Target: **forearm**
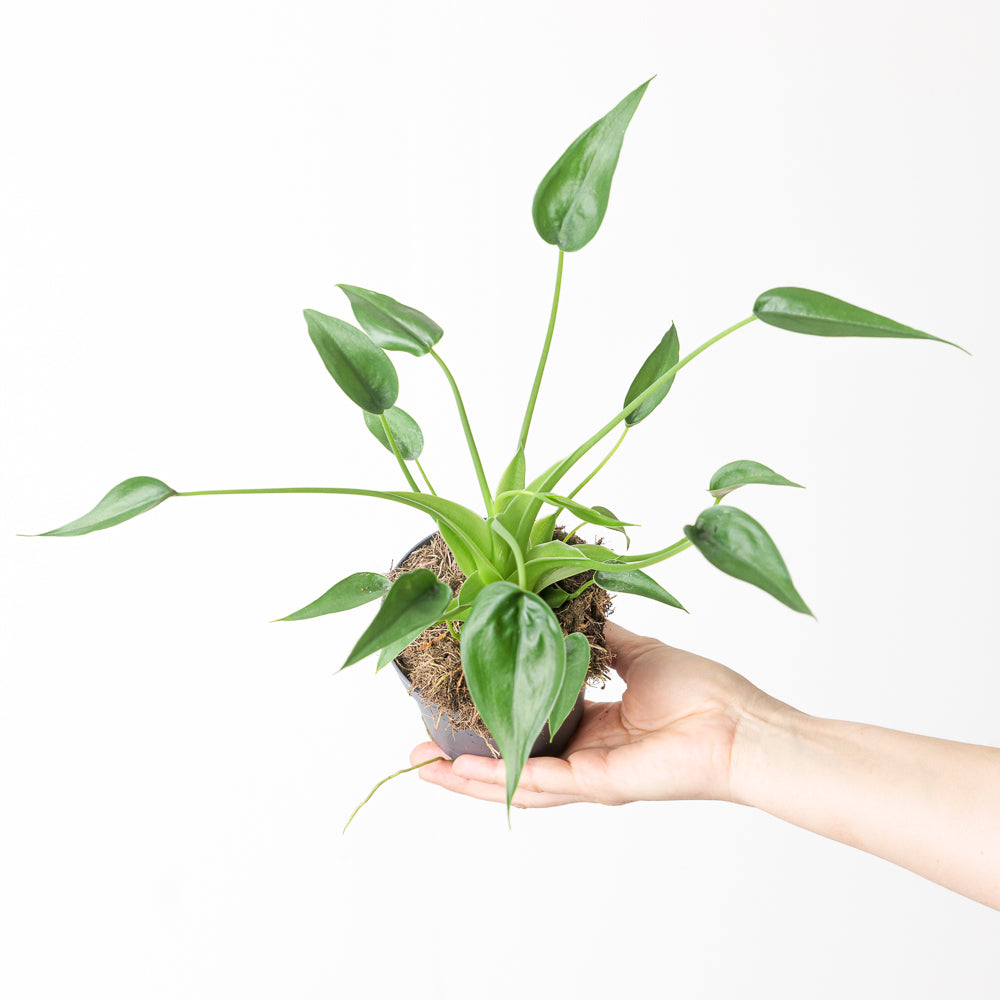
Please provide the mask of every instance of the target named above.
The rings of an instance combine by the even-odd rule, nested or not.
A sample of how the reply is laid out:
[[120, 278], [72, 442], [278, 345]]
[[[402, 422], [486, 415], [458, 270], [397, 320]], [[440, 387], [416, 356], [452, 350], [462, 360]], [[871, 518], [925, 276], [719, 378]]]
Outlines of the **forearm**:
[[766, 699], [741, 720], [734, 740], [731, 773], [733, 800], [757, 807], [796, 825], [884, 858], [971, 898], [1000, 909], [1000, 749], [951, 742], [854, 723], [815, 718]]

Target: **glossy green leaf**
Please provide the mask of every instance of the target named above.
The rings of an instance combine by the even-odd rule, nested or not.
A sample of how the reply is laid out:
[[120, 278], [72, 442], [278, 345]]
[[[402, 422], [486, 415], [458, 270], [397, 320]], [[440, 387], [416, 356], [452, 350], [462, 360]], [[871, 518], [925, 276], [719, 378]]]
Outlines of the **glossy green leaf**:
[[751, 460], [737, 460], [721, 467], [711, 477], [709, 491], [713, 496], [721, 498], [743, 485], [754, 484], [776, 485], [803, 488], [800, 484], [795, 483], [778, 474], [768, 467]]
[[910, 327], [820, 292], [794, 287], [779, 287], [764, 292], [756, 300], [753, 310], [755, 316], [763, 322], [779, 328], [805, 334], [830, 337], [866, 337], [923, 339], [937, 341], [964, 349], [954, 343]]
[[469, 545], [463, 536], [445, 521], [437, 519], [438, 528], [446, 544], [451, 551], [462, 572], [468, 576], [476, 571], [481, 564], [481, 555], [490, 555], [492, 542], [488, 543], [490, 547], [477, 549]]
[[[505, 493], [523, 489], [525, 484], [526, 467], [524, 449], [519, 447], [515, 455], [502, 475], [499, 481], [494, 495], [498, 497]], [[506, 497], [496, 502], [496, 512], [501, 513], [508, 508], [511, 503], [517, 497]]]
[[[401, 457], [405, 461], [411, 461], [419, 458], [424, 446], [423, 434], [418, 424], [408, 413], [397, 406], [393, 406], [382, 414], [386, 419]], [[380, 416], [364, 411], [365, 424], [378, 441], [389, 451], [393, 450], [381, 422]]]
[[535, 546], [552, 540], [558, 514], [554, 513], [536, 521], [532, 527], [529, 540], [531, 546]]
[[339, 612], [362, 606], [381, 597], [387, 593], [391, 585], [390, 581], [382, 574], [361, 571], [338, 582], [321, 596], [303, 608], [278, 621], [297, 621]]
[[423, 313], [386, 295], [351, 285], [338, 284], [348, 297], [357, 321], [374, 343], [385, 350], [402, 351], [417, 356], [426, 355], [442, 337], [443, 331], [439, 325]]
[[777, 548], [763, 527], [745, 512], [729, 506], [714, 506], [702, 512], [693, 526], [689, 525], [684, 528], [685, 535], [713, 565], [729, 575], [759, 587], [793, 610], [807, 614], [813, 614], [794, 587], [787, 568]]
[[535, 194], [532, 209], [534, 224], [542, 239], [566, 252], [578, 251], [596, 235], [606, 213], [612, 180], [618, 161], [626, 129], [650, 81], [646, 81], [626, 97], [612, 110], [575, 139], [544, 177]]
[[[623, 405], [623, 409], [628, 407], [638, 396], [649, 388], [679, 362], [680, 352], [676, 328], [673, 324], [644, 362], [628, 390]], [[660, 404], [670, 391], [675, 378], [670, 378], [665, 384], [642, 403], [625, 418], [626, 425], [633, 426], [643, 420]]]
[[484, 580], [480, 572], [476, 571], [467, 577], [460, 590], [459, 599], [463, 604], [471, 604], [482, 590], [487, 586], [487, 581]]
[[452, 589], [428, 569], [417, 569], [400, 575], [392, 585], [374, 619], [351, 651], [344, 666], [352, 665], [374, 652], [401, 640], [418, 629], [422, 630], [434, 622], [448, 606], [452, 599]]
[[614, 514], [604, 513], [598, 509], [589, 507], [569, 498], [552, 493], [546, 493], [542, 495], [547, 502], [563, 508], [574, 514], [579, 519], [593, 525], [611, 528], [631, 526], [635, 526], [633, 522], [621, 522]]
[[488, 585], [476, 599], [462, 630], [462, 656], [464, 672], [473, 701], [498, 746], [506, 764], [506, 796], [508, 809], [530, 749], [554, 707], [563, 683], [566, 661], [566, 649], [561, 629], [553, 612], [536, 594], [527, 593], [511, 583], [503, 581]]
[[90, 512], [58, 528], [40, 534], [44, 536], [66, 537], [80, 535], [119, 524], [149, 510], [177, 492], [161, 481], [151, 477], [133, 477], [122, 482], [111, 489]]
[[[626, 540], [626, 550], [630, 548], [631, 541], [629, 536], [624, 527], [620, 525], [624, 524], [620, 521], [618, 525], [611, 524], [607, 525], [610, 529], [623, 535]], [[618, 520], [617, 516], [609, 508], [599, 505], [593, 505], [593, 509], [614, 521]]]
[[643, 571], [632, 569], [617, 571], [613, 569], [606, 569], [595, 572], [595, 583], [609, 591], [645, 597], [682, 610], [686, 610], [680, 602]]
[[573, 709], [586, 680], [591, 658], [591, 649], [587, 637], [578, 631], [565, 636], [564, 643], [566, 651], [566, 664], [563, 682], [555, 704], [549, 716], [550, 739], [554, 737]]
[[381, 650], [377, 663], [376, 672], [382, 669], [395, 659], [417, 639], [425, 630], [426, 626], [421, 626], [395, 642], [389, 644]]
[[360, 330], [348, 323], [307, 308], [304, 313], [310, 337], [328, 371], [347, 396], [360, 407], [369, 413], [380, 414], [393, 406], [398, 395], [398, 378], [393, 364], [383, 350], [375, 344]]
[[549, 585], [539, 595], [551, 609], [557, 610], [565, 604], [570, 598], [570, 593], [563, 589], [555, 585]]

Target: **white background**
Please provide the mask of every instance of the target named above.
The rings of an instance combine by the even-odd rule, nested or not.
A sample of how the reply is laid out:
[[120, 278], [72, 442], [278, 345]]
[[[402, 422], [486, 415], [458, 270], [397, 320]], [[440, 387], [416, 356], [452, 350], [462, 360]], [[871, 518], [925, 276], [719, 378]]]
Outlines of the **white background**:
[[[300, 309], [350, 315], [335, 282], [372, 286], [425, 310], [446, 328], [440, 351], [459, 377], [492, 479], [509, 459], [545, 325], [556, 253], [534, 234], [529, 211], [535, 186], [569, 140], [655, 72], [627, 137], [603, 231], [567, 263], [560, 324], [528, 451], [536, 473], [615, 413], [634, 371], [673, 319], [687, 348], [747, 315], [758, 292], [785, 283], [818, 288], [965, 345], [973, 357], [932, 342], [824, 341], [753, 324], [697, 360], [586, 496], [646, 525], [634, 537], [646, 549], [670, 543], [705, 504], [709, 473], [735, 457], [761, 460], [809, 489], [749, 489], [738, 499], [771, 530], [817, 623], [686, 553], [658, 574], [691, 615], [622, 597], [618, 621], [721, 660], [806, 712], [998, 745], [996, 441], [997, 24], [991, 3], [407, 3], [201, 2], [42, 4], [7, 12], [0, 48], [3, 103], [2, 534], [4, 638], [0, 741], [5, 995], [15, 998], [435, 996], [572, 996], [993, 997], [1000, 968], [997, 914], [888, 864], [735, 805], [678, 803], [518, 812], [508, 833], [501, 808], [450, 795], [409, 775], [385, 787], [342, 837], [344, 819], [376, 780], [401, 766], [423, 730], [397, 679], [367, 663], [334, 675], [371, 611], [295, 624], [269, 624], [355, 570], [383, 570], [429, 529], [419, 513], [345, 497], [177, 499], [116, 530], [68, 540], [16, 538], [70, 521], [126, 476], [155, 475], [179, 490], [284, 485], [400, 486], [400, 476], [313, 354]], [[440, 490], [474, 505], [477, 492], [449, 395], [431, 362], [396, 354], [404, 405], [427, 433], [426, 467]]]

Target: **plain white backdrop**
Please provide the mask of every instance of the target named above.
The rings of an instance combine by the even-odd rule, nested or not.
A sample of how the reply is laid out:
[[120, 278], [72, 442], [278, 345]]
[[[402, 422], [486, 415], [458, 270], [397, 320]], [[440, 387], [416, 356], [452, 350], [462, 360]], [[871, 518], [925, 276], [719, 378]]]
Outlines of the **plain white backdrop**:
[[[18, 538], [74, 519], [124, 477], [155, 475], [179, 490], [288, 485], [400, 486], [398, 471], [323, 369], [306, 335], [302, 307], [348, 316], [337, 281], [377, 288], [428, 312], [446, 328], [441, 350], [461, 382], [491, 478], [510, 456], [547, 317], [556, 253], [534, 234], [529, 209], [536, 184], [569, 141], [645, 78], [657, 73], [628, 132], [603, 231], [567, 263], [560, 323], [529, 446], [531, 468], [547, 466], [615, 412], [636, 368], [672, 320], [688, 348], [747, 315], [758, 292], [785, 283], [817, 288], [965, 345], [973, 357], [931, 342], [824, 341], [752, 324], [692, 364], [587, 495], [645, 525], [634, 537], [648, 549], [670, 543], [704, 506], [709, 473], [736, 457], [764, 461], [808, 490], [746, 489], [740, 502], [772, 532], [817, 623], [686, 553], [658, 574], [692, 614], [620, 598], [618, 621], [723, 661], [806, 712], [998, 745], [997, 335], [997, 18], [989, 2], [687, 3], [206, 2], [159, 5], [96, 1], [8, 9], [0, 43], [4, 147], [2, 199], [2, 669], [0, 749], [4, 995], [14, 998], [324, 998], [334, 996], [574, 996], [995, 997], [1000, 969], [997, 914], [888, 864], [733, 805], [678, 803], [518, 812], [508, 833], [501, 808], [452, 796], [409, 775], [385, 787], [341, 837], [350, 809], [423, 738], [418, 715], [395, 678], [367, 663], [335, 675], [371, 610], [296, 624], [270, 624], [355, 570], [383, 570], [429, 529], [418, 513], [345, 497], [242, 497], [175, 500], [120, 528], [71, 540]], [[446, 386], [429, 362], [396, 354], [403, 404], [425, 427], [427, 468], [440, 491], [475, 504], [475, 483]]]

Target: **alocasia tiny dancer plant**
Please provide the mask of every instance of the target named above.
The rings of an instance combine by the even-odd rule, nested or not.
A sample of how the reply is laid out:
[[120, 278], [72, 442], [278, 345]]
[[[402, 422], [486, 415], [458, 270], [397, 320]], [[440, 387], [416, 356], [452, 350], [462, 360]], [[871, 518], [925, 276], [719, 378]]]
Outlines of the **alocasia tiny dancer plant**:
[[[358, 326], [307, 308], [306, 330], [333, 379], [362, 412], [369, 431], [395, 456], [409, 490], [384, 491], [344, 486], [178, 491], [152, 477], [131, 477], [113, 488], [89, 513], [44, 535], [79, 535], [120, 524], [172, 497], [262, 493], [320, 493], [360, 495], [417, 508], [436, 524], [466, 578], [458, 596], [428, 568], [405, 572], [393, 581], [377, 571], [351, 574], [285, 620], [299, 620], [338, 612], [381, 599], [380, 608], [345, 660], [346, 667], [377, 653], [380, 670], [430, 626], [445, 623], [460, 642], [462, 664], [472, 699], [506, 761], [508, 810], [531, 745], [547, 722], [554, 733], [571, 710], [585, 681], [591, 649], [581, 632], [564, 636], [554, 610], [570, 597], [557, 583], [592, 570], [591, 581], [612, 591], [637, 595], [680, 608], [680, 603], [644, 571], [693, 546], [723, 572], [757, 586], [797, 612], [811, 614], [768, 532], [747, 513], [721, 500], [748, 483], [798, 486], [760, 463], [744, 460], [727, 463], [712, 476], [708, 487], [715, 500], [672, 544], [641, 554], [620, 553], [600, 544], [571, 544], [554, 537], [559, 516], [622, 533], [631, 525], [607, 509], [575, 499], [619, 449], [623, 439], [665, 399], [677, 374], [704, 351], [756, 320], [795, 333], [827, 337], [909, 338], [949, 342], [819, 292], [793, 287], [775, 287], [758, 296], [749, 314], [681, 357], [678, 334], [673, 324], [651, 351], [624, 395], [622, 406], [573, 451], [529, 481], [526, 472], [526, 450], [533, 414], [554, 333], [565, 257], [587, 245], [600, 229], [626, 130], [648, 86], [648, 80], [574, 140], [542, 179], [531, 212], [539, 235], [558, 250], [555, 286], [547, 330], [512, 459], [491, 490], [457, 382], [437, 349], [444, 330], [424, 313], [382, 293], [341, 283]], [[454, 397], [484, 507], [478, 511], [438, 495], [420, 464], [423, 436], [414, 418], [396, 406], [399, 380], [388, 351], [430, 357], [440, 368]], [[560, 485], [583, 458], [619, 428], [616, 444], [587, 476], [567, 490]]]

